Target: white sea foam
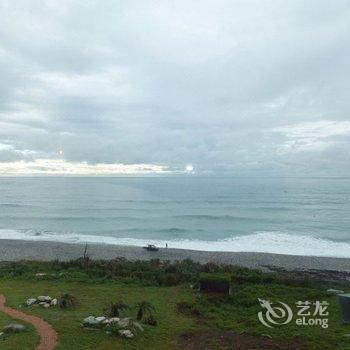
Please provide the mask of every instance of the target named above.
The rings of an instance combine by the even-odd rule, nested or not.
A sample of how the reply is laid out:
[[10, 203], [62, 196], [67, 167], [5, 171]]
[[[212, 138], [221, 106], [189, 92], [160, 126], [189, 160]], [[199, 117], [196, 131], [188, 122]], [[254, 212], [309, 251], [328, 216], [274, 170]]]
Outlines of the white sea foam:
[[72, 243], [95, 243], [142, 246], [149, 244], [154, 244], [160, 247], [165, 247], [166, 242], [170, 248], [176, 248], [209, 251], [253, 252], [260, 252], [297, 255], [317, 256], [340, 257], [350, 258], [350, 243], [344, 242], [336, 242], [329, 240], [301, 235], [292, 235], [287, 233], [266, 231], [262, 232], [256, 232], [250, 235], [238, 236], [233, 236], [226, 239], [213, 241], [197, 240], [155, 240], [128, 238], [118, 238], [110, 236], [87, 235], [70, 233], [62, 234], [51, 232], [42, 232], [15, 230], [0, 230], [0, 239], [8, 239], [61, 242]]

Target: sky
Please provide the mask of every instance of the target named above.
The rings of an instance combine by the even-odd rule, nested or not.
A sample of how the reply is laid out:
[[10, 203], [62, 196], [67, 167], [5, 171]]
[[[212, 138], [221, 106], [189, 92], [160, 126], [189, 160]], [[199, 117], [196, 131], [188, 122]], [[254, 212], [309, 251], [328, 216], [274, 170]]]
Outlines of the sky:
[[0, 0], [0, 174], [107, 174], [170, 173], [280, 175], [350, 175], [350, 2], [346, 0], [268, 0], [156, 1], [30, 0]]

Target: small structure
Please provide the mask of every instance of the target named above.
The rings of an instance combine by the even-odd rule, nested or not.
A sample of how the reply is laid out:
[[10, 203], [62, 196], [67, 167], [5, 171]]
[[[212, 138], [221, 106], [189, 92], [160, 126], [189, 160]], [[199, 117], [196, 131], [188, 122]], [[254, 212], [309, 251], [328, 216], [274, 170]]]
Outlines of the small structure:
[[231, 276], [228, 274], [203, 273], [202, 273], [200, 276], [200, 292], [211, 293], [220, 293], [227, 294], [227, 295], [231, 294]]
[[350, 322], [350, 293], [346, 293], [348, 294], [338, 294], [337, 297], [340, 307], [342, 316], [342, 319], [344, 323], [349, 324]]
[[149, 243], [146, 247], [142, 247], [145, 249], [149, 251], [157, 251], [160, 249], [158, 248], [154, 245], [150, 244]]

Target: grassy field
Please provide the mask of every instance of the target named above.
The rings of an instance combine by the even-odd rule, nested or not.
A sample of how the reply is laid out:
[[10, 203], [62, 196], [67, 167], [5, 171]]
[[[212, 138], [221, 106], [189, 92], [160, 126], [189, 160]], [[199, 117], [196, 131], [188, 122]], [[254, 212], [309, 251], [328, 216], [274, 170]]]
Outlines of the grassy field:
[[[171, 287], [147, 287], [114, 283], [95, 284], [77, 283], [59, 283], [51, 281], [38, 281], [34, 283], [27, 281], [0, 282], [0, 291], [7, 296], [7, 305], [18, 308], [28, 297], [42, 295], [59, 296], [63, 293], [70, 293], [77, 297], [79, 304], [74, 310], [61, 310], [57, 308], [44, 309], [40, 308], [26, 308], [26, 311], [42, 317], [53, 325], [59, 335], [59, 349], [65, 350], [70, 349], [149, 349], [171, 349], [176, 348], [174, 342], [180, 334], [188, 329], [194, 329], [196, 325], [195, 319], [179, 315], [175, 311], [177, 302], [182, 300], [193, 301], [193, 295], [189, 289], [181, 286]], [[134, 339], [130, 341], [115, 337], [107, 336], [102, 330], [92, 331], [83, 331], [81, 325], [83, 319], [89, 315], [103, 316], [103, 311], [109, 302], [121, 299], [131, 305], [145, 299], [151, 301], [157, 310], [157, 317], [159, 325], [155, 327], [148, 326], [146, 330]], [[136, 314], [131, 311], [124, 314]]]
[[[26, 326], [27, 330], [23, 333], [12, 334], [8, 337], [0, 337], [0, 350], [11, 350], [30, 349], [34, 349], [34, 345], [38, 343], [39, 337], [32, 326], [21, 321], [20, 323]], [[4, 313], [0, 312], [0, 329], [7, 325], [11, 323], [18, 323], [18, 321], [11, 318]]]
[[[55, 274], [59, 268], [61, 272], [53, 278], [35, 278], [35, 273], [46, 269], [47, 277], [52, 273], [48, 265], [40, 266], [41, 270], [32, 267], [9, 275], [10, 267], [5, 267], [0, 278], [0, 292], [6, 295], [8, 305], [42, 317], [54, 326], [59, 335], [58, 350], [119, 349], [197, 349], [206, 347], [208, 349], [232, 349], [233, 344], [238, 343], [236, 348], [245, 349], [258, 349], [262, 348], [291, 349], [350, 349], [350, 339], [343, 334], [350, 334], [350, 325], [342, 325], [336, 298], [326, 293], [327, 285], [312, 282], [304, 283], [267, 278], [254, 272], [244, 272], [247, 278], [233, 280], [233, 294], [227, 297], [201, 294], [187, 282], [177, 282], [170, 286], [155, 284], [150, 280], [125, 279], [116, 273], [108, 279], [100, 279], [88, 272], [97, 271], [96, 267], [90, 265], [78, 273], [79, 267], [68, 268], [65, 266], [55, 267]], [[81, 324], [83, 318], [90, 315], [101, 316], [109, 302], [123, 300], [131, 306], [143, 300], [149, 300], [156, 308], [155, 318], [159, 321], [157, 326], [145, 326], [145, 330], [133, 339], [129, 340], [114, 336], [109, 336], [102, 330], [83, 330]], [[256, 316], [261, 309], [257, 298], [286, 302], [295, 310], [294, 304], [299, 300], [324, 301], [329, 302], [329, 328], [323, 328], [319, 326], [299, 326], [293, 321], [286, 325], [268, 328], [261, 324]], [[48, 309], [22, 306], [27, 298], [42, 295], [57, 297], [64, 293], [70, 293], [78, 299], [78, 304], [74, 310], [61, 310], [57, 307]], [[27, 332], [10, 336], [0, 342], [0, 349], [22, 350], [33, 349], [39, 338], [30, 326]], [[0, 313], [0, 327], [10, 322], [9, 318]], [[136, 316], [136, 310], [132, 308], [125, 312], [125, 316]], [[186, 274], [187, 270], [183, 268], [181, 273]], [[348, 290], [343, 284], [342, 289]]]

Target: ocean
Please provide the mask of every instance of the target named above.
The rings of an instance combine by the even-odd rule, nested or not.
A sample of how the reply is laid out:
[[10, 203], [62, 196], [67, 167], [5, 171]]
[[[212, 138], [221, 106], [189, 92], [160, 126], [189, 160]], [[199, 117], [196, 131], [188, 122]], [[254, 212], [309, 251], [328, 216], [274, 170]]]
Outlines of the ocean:
[[168, 247], [216, 251], [241, 251], [341, 257], [350, 257], [350, 178], [241, 178], [201, 177], [189, 174], [185, 176], [169, 177], [0, 177], [0, 239], [41, 240], [80, 243], [86, 242], [134, 245], [142, 246], [149, 243], [164, 247], [167, 242]]

